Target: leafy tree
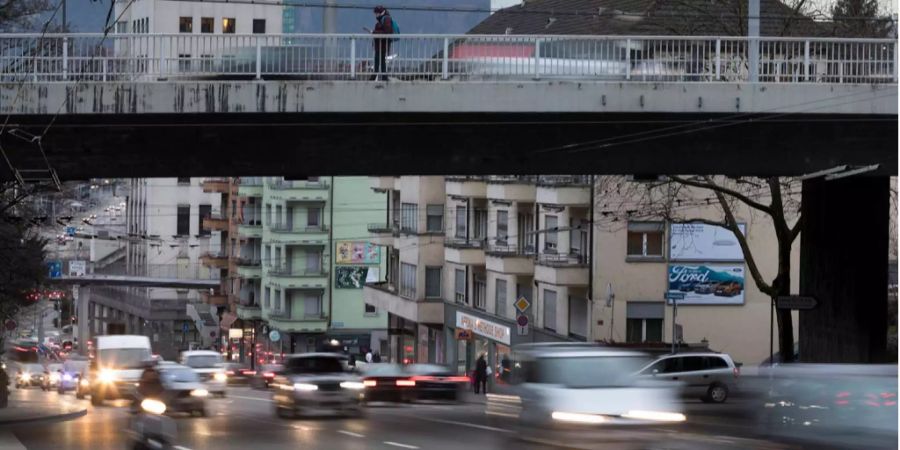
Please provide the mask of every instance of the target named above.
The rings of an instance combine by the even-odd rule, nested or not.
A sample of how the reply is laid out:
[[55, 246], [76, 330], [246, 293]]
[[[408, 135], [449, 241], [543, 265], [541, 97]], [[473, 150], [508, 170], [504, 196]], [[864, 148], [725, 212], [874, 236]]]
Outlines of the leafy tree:
[[832, 7], [831, 14], [833, 20], [834, 32], [835, 36], [865, 38], [882, 38], [891, 36], [894, 26], [893, 19], [885, 16], [877, 0], [837, 0]]

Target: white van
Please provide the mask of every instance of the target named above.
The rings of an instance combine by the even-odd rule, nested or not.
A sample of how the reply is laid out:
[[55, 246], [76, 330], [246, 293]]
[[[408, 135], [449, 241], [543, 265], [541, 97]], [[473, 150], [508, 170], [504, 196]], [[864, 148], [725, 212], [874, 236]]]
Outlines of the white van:
[[219, 352], [207, 350], [194, 350], [190, 351], [185, 351], [181, 353], [180, 363], [193, 369], [199, 376], [202, 382], [206, 383], [208, 391], [222, 397], [226, 396], [227, 376], [224, 367], [223, 357]]
[[91, 404], [100, 405], [106, 399], [132, 398], [146, 362], [152, 360], [151, 344], [148, 336], [134, 335], [110, 335], [96, 337], [95, 358], [91, 365], [90, 386]]

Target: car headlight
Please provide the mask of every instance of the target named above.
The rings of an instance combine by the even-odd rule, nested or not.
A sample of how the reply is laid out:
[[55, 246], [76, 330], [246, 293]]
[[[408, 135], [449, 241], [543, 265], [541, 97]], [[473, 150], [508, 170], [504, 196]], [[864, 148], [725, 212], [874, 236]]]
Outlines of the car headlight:
[[598, 424], [603, 423], [607, 420], [604, 416], [593, 414], [575, 413], [554, 411], [551, 415], [552, 419], [557, 421], [587, 424]]
[[50, 381], [53, 382], [58, 382], [60, 379], [61, 378], [59, 374], [58, 373], [54, 373], [50, 375]]
[[205, 397], [209, 394], [207, 390], [205, 389], [195, 389], [190, 392], [191, 397], [192, 396], [197, 397]]
[[145, 411], [152, 414], [160, 415], [164, 414], [166, 410], [166, 406], [163, 402], [153, 399], [144, 399], [141, 403], [141, 408]]
[[73, 378], [71, 374], [65, 373], [67, 374], [63, 374], [62, 379], [62, 380], [67, 381], [72, 381]]
[[227, 376], [225, 373], [219, 372], [217, 373], [215, 373], [213, 377], [215, 381], [224, 382], [227, 380]]
[[84, 387], [88, 387], [90, 384], [89, 380], [86, 378], [82, 378], [80, 381], [80, 385]]
[[113, 371], [106, 369], [99, 371], [98, 380], [103, 383], [112, 383], [117, 379], [116, 375]]
[[686, 420], [686, 416], [680, 413], [656, 411], [632, 410], [621, 416], [623, 417], [633, 419], [666, 422], [682, 422]]
[[31, 377], [31, 374], [26, 372], [23, 372], [20, 376], [22, 381], [30, 381]]
[[358, 390], [364, 389], [365, 385], [361, 382], [351, 381], [345, 381], [341, 383], [340, 382], [340, 386], [345, 389]]
[[299, 391], [314, 391], [318, 390], [318, 386], [313, 384], [303, 383], [295, 383], [293, 386], [294, 390]]

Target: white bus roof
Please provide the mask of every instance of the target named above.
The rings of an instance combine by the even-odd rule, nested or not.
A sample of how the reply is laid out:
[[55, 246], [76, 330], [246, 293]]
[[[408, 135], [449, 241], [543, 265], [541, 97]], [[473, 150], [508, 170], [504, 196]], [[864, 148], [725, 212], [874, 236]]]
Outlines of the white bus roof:
[[124, 348], [150, 348], [150, 341], [147, 336], [139, 335], [107, 335], [105, 336], [96, 336], [98, 350], [99, 349]]

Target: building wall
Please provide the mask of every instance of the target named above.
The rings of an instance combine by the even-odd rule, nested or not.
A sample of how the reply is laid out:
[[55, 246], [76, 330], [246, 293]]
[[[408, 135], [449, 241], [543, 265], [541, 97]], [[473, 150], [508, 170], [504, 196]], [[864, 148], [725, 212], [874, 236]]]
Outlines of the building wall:
[[[600, 215], [599, 207], [595, 217], [594, 260], [593, 308], [592, 335], [593, 340], [622, 342], [626, 340], [626, 312], [628, 302], [663, 302], [668, 287], [669, 227], [665, 226], [665, 236], [663, 244], [664, 257], [658, 260], [630, 261], [626, 258], [627, 248], [627, 221], [619, 224], [609, 222], [609, 217]], [[745, 266], [745, 301], [743, 305], [678, 305], [677, 323], [683, 327], [683, 342], [696, 343], [707, 340], [711, 349], [731, 354], [735, 359], [749, 365], [756, 364], [769, 357], [769, 341], [770, 299], [756, 287]], [[777, 243], [771, 223], [763, 213], [749, 211], [746, 207], [735, 210], [737, 220], [746, 224], [747, 239], [764, 279], [770, 280], [775, 276]], [[682, 214], [687, 217], [721, 220], [721, 214], [715, 206], [683, 209]], [[799, 284], [799, 237], [792, 249], [792, 292], [797, 292]], [[663, 341], [672, 342], [672, 307], [666, 304], [662, 327]], [[606, 306], [608, 284], [611, 284], [615, 299], [611, 308]], [[612, 199], [596, 199], [597, 202], [613, 204]], [[794, 329], [797, 336], [797, 315], [795, 311], [794, 318]], [[778, 339], [774, 336], [774, 348], [777, 353]]]
[[[218, 2], [167, 1], [163, 0], [138, 0], [132, 3], [119, 20], [128, 23], [128, 32], [133, 32], [132, 24], [134, 20], [149, 18], [149, 33], [175, 34], [179, 33], [179, 17], [193, 17], [193, 34], [200, 34], [200, 17], [212, 17], [214, 25], [214, 34], [222, 34], [222, 18], [236, 18], [236, 34], [252, 34], [252, 19], [266, 19], [266, 34], [280, 34], [282, 30], [282, 7], [279, 2], [262, 0], [253, 3], [231, 4]], [[117, 18], [127, 3], [117, 2], [116, 12]]]

